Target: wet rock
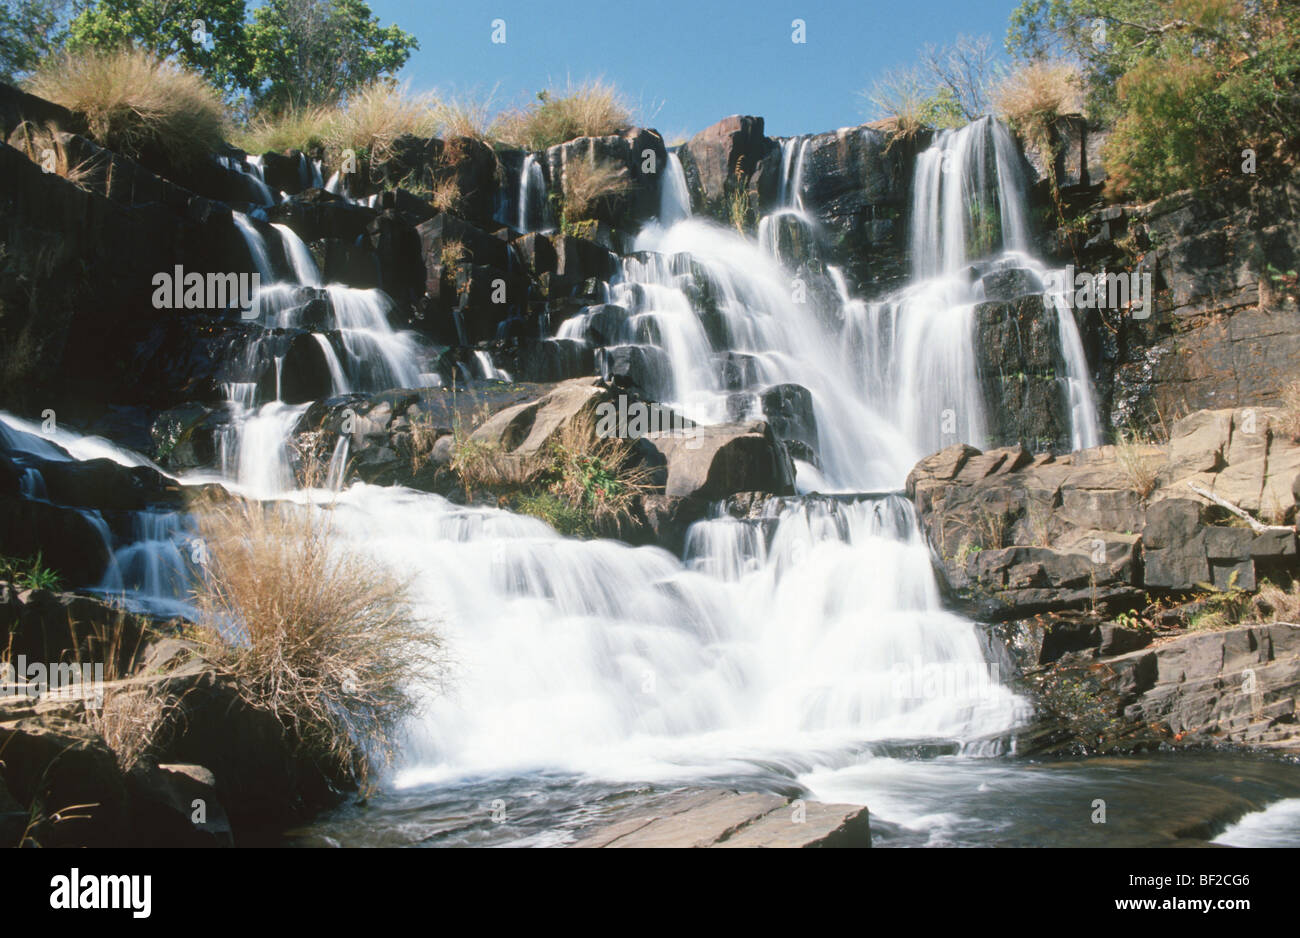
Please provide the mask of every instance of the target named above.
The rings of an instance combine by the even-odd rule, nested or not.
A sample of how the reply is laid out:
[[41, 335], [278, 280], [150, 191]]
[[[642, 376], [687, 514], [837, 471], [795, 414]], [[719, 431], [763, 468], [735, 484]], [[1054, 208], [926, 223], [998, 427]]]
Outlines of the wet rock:
[[825, 847], [871, 847], [868, 810], [862, 806], [827, 804], [792, 800], [772, 794], [745, 794], [729, 791], [707, 790], [674, 793], [647, 809], [632, 810], [616, 816], [572, 845], [581, 848], [612, 847], [649, 848], [713, 847], [764, 848]]
[[646, 438], [664, 457], [668, 467], [665, 494], [670, 496], [718, 499], [737, 492], [756, 491], [774, 494], [793, 494], [794, 465], [784, 447], [775, 439], [769, 426], [762, 422], [735, 425], [697, 426], [684, 433], [650, 434]]
[[126, 776], [131, 799], [132, 822], [136, 846], [155, 847], [227, 847], [235, 845], [228, 817], [217, 796], [215, 776], [203, 766], [179, 764], [156, 764], [141, 762]]

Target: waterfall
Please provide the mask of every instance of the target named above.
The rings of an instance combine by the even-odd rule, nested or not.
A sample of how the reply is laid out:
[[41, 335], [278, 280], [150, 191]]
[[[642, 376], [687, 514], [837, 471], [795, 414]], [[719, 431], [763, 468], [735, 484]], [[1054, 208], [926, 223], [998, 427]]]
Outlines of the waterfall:
[[780, 208], [803, 209], [802, 191], [804, 159], [811, 137], [797, 137], [783, 140], [780, 146], [782, 156], [780, 182], [777, 203]]
[[635, 549], [614, 542], [565, 540], [536, 520], [491, 509], [463, 509], [434, 496], [355, 485], [332, 503], [337, 529], [396, 570], [411, 574], [422, 609], [438, 616], [459, 664], [455, 688], [431, 699], [405, 760], [404, 783], [539, 767], [643, 778], [711, 770], [751, 754], [851, 746], [870, 738], [967, 737], [1003, 732], [1025, 717], [1025, 705], [992, 676], [971, 625], [941, 609], [926, 546], [916, 532], [908, 503], [896, 498], [774, 507], [771, 545], [760, 549], [761, 535], [731, 536], [746, 522], [718, 519], [696, 528], [685, 564], [658, 549]]
[[261, 234], [245, 214], [235, 211], [231, 215], [247, 246], [252, 260], [263, 282], [270, 283], [275, 279], [268, 250]]
[[667, 158], [667, 167], [661, 190], [658, 217], [659, 223], [664, 226], [669, 226], [689, 217], [691, 213], [690, 196], [683, 168], [678, 155], [670, 151]]
[[549, 208], [547, 204], [548, 193], [544, 174], [535, 154], [529, 153], [524, 160], [520, 176], [518, 204], [517, 229], [525, 233], [545, 229], [548, 225]]
[[298, 283], [318, 286], [322, 285], [321, 276], [309, 249], [291, 228], [284, 224], [275, 223], [271, 225], [279, 232]]

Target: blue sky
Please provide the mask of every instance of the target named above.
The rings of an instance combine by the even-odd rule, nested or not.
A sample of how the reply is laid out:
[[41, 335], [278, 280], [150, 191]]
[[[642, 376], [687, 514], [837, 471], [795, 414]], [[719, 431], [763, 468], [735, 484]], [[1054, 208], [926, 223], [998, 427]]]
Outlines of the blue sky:
[[[868, 106], [858, 93], [889, 67], [910, 64], [925, 42], [946, 43], [961, 33], [992, 35], [1000, 48], [1016, 0], [577, 0], [369, 0], [383, 23], [396, 23], [419, 38], [421, 47], [400, 75], [414, 87], [492, 96], [501, 105], [521, 103], [543, 87], [600, 75], [620, 86], [638, 109], [641, 123], [660, 129], [669, 140], [690, 135], [730, 113], [763, 115], [769, 135], [785, 136], [862, 123]], [[491, 21], [506, 20], [506, 43], [491, 44]], [[806, 45], [791, 42], [791, 20], [806, 21]]]

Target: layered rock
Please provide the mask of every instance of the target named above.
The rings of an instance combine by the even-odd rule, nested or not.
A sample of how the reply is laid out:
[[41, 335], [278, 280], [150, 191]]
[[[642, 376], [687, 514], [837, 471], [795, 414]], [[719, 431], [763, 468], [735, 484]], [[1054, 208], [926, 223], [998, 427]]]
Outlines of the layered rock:
[[[1013, 618], [1045, 611], [1099, 606], [1121, 609], [1137, 604], [1144, 592], [1251, 589], [1267, 574], [1284, 580], [1297, 572], [1294, 483], [1300, 474], [1300, 445], [1270, 427], [1276, 415], [1262, 410], [1247, 417], [1231, 411], [1197, 413], [1174, 425], [1168, 446], [1109, 446], [1064, 456], [1032, 455], [1021, 446], [984, 452], [960, 444], [921, 461], [906, 483], [948, 582], [963, 604], [982, 617]], [[1256, 531], [1205, 496], [1202, 491], [1285, 524]]]

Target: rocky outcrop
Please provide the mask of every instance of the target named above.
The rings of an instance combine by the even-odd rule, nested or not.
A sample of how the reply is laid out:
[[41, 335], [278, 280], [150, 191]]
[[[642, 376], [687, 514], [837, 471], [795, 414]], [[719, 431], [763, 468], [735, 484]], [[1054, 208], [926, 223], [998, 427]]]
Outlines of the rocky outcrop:
[[648, 434], [645, 438], [663, 457], [666, 468], [665, 495], [674, 498], [703, 499], [720, 499], [737, 492], [762, 492], [778, 495], [793, 494], [794, 471], [788, 452], [776, 439], [768, 425], [760, 421], [737, 425], [696, 426], [677, 432]]
[[1119, 653], [1078, 652], [1065, 657], [1053, 668], [1035, 675], [1032, 682], [1048, 712], [1055, 715], [1066, 729], [1066, 746], [1081, 744], [1089, 748], [1131, 747], [1151, 744], [1198, 745], [1229, 743], [1256, 746], [1294, 746], [1300, 739], [1297, 703], [1300, 698], [1300, 625], [1277, 623], [1189, 633], [1162, 640], [1150, 647]]
[[[1300, 474], [1300, 445], [1271, 429], [1276, 413], [1262, 410], [1246, 415], [1232, 411], [1200, 412], [1174, 425], [1168, 446], [1108, 446], [1058, 457], [1015, 447], [984, 452], [958, 444], [923, 460], [911, 473], [906, 486], [941, 564], [945, 578], [960, 603], [980, 617], [1007, 619], [1048, 611], [1087, 607], [1132, 608], [1145, 593], [1237, 588], [1252, 591], [1264, 575], [1285, 580], [1297, 573], [1294, 482]], [[1258, 532], [1200, 493], [1205, 491], [1280, 524]]]
[[1300, 266], [1300, 180], [1293, 176], [1285, 185], [1262, 186], [1238, 178], [1195, 192], [1182, 192], [1148, 204], [1106, 206], [1081, 217], [1082, 226], [1057, 233], [1056, 258], [1081, 270], [1149, 273], [1155, 293], [1154, 308], [1147, 319], [1108, 310], [1096, 311], [1084, 321], [1084, 335], [1105, 422], [1115, 426], [1155, 426], [1199, 409], [1273, 405], [1300, 368], [1300, 314], [1292, 272]]
[[679, 149], [679, 153], [688, 187], [692, 194], [692, 208], [699, 213], [717, 212], [724, 199], [734, 186], [752, 192], [759, 205], [770, 206], [776, 197], [780, 182], [781, 157], [779, 144], [764, 135], [764, 122], [762, 117], [732, 115], [701, 131]]
[[591, 211], [591, 220], [605, 223], [622, 234], [632, 235], [644, 224], [658, 215], [663, 181], [667, 165], [667, 152], [664, 141], [657, 131], [631, 127], [623, 133], [597, 137], [583, 137], [554, 146], [545, 151], [541, 159], [551, 190], [562, 201], [567, 197], [570, 185], [570, 168], [581, 164], [584, 168], [595, 165], [608, 167], [615, 172], [617, 191], [595, 202]]
[[750, 848], [871, 847], [869, 810], [861, 806], [827, 804], [760, 793], [746, 794], [723, 790], [686, 791], [670, 794], [651, 807], [627, 811], [608, 820], [570, 846], [584, 848]]

